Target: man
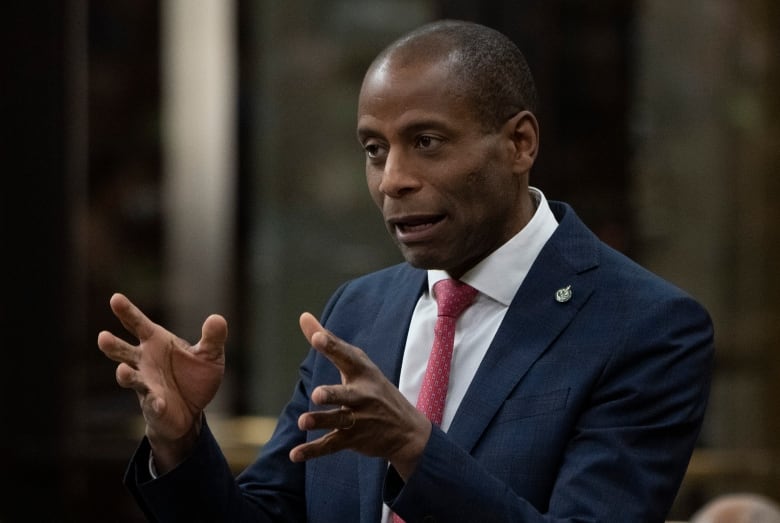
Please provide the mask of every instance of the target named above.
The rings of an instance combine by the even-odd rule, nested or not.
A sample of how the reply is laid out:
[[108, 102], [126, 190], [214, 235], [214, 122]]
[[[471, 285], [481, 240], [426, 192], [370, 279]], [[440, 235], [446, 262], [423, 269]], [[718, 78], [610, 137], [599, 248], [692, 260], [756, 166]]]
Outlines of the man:
[[[713, 334], [707, 312], [690, 297], [601, 243], [564, 203], [549, 202], [528, 180], [540, 145], [533, 80], [520, 51], [501, 34], [477, 24], [445, 20], [421, 27], [390, 45], [368, 68], [358, 102], [357, 136], [365, 151], [368, 188], [407, 262], [346, 283], [330, 298], [320, 321], [307, 312], [300, 317], [301, 330], [313, 349], [301, 365], [299, 383], [270, 440], [254, 463], [234, 480], [202, 414], [222, 380], [227, 322], [219, 315], [207, 317], [199, 344], [191, 346], [149, 320], [121, 294], [111, 297], [111, 309], [140, 343], [132, 346], [106, 331], [97, 336], [100, 349], [117, 362], [117, 382], [137, 392], [147, 424], [146, 435], [129, 468], [125, 481], [150, 519], [165, 521], [309, 521], [313, 522], [516, 521], [662, 522], [674, 498], [699, 433], [709, 389]], [[453, 289], [472, 293], [452, 299], [470, 305], [450, 327], [439, 329], [436, 300]], [[431, 384], [444, 375], [446, 400]], [[449, 370], [427, 371], [429, 357]], [[455, 337], [452, 357], [441, 351]]]

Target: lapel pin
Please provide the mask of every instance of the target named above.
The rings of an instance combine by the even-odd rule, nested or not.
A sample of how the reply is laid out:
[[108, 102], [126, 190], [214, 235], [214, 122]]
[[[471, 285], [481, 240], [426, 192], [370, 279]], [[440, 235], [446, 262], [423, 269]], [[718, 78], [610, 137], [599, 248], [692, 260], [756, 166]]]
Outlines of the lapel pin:
[[555, 298], [557, 302], [562, 303], [569, 301], [572, 297], [571, 284], [565, 287], [557, 290], [555, 294]]

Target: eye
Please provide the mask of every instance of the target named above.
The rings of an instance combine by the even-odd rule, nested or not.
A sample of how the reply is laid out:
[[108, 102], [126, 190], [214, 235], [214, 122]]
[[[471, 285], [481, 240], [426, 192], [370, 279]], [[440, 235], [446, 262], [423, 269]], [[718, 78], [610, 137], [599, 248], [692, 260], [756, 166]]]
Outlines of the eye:
[[374, 160], [381, 160], [386, 154], [386, 148], [380, 144], [375, 142], [368, 142], [363, 145], [366, 155], [369, 159]]
[[422, 135], [416, 138], [415, 148], [425, 150], [431, 150], [436, 148], [443, 143], [442, 139], [429, 135]]

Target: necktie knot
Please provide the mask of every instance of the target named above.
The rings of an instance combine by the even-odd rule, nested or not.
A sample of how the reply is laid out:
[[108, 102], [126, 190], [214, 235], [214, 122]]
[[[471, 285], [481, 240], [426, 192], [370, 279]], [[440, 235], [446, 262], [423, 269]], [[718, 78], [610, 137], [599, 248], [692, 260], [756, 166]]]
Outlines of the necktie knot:
[[458, 280], [450, 279], [446, 279], [438, 282], [434, 285], [435, 296], [438, 308], [438, 316], [445, 316], [453, 318], [458, 318], [463, 311], [471, 305], [478, 291], [472, 287]]

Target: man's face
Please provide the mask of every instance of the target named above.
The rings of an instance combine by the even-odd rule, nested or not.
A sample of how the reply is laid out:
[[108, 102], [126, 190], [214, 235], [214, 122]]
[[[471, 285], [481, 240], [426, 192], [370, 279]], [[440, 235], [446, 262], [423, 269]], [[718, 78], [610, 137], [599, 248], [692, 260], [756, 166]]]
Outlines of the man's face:
[[488, 131], [478, 119], [470, 100], [455, 90], [446, 61], [398, 66], [389, 61], [371, 70], [364, 81], [358, 104], [358, 138], [366, 153], [366, 171], [368, 186], [373, 199], [382, 213], [388, 230], [409, 263], [419, 268], [447, 270], [453, 277], [459, 277], [517, 233], [527, 222], [530, 203], [527, 187], [527, 172], [520, 172], [515, 161], [516, 150], [510, 121], [500, 129]]

